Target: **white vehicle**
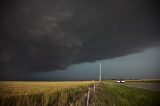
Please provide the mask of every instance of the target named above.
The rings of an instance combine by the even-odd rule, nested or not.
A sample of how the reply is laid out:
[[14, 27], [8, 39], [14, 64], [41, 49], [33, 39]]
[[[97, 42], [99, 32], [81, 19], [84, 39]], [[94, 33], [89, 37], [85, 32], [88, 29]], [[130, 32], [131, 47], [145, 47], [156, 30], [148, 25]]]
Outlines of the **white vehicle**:
[[120, 83], [125, 83], [125, 80], [118, 80], [115, 82]]

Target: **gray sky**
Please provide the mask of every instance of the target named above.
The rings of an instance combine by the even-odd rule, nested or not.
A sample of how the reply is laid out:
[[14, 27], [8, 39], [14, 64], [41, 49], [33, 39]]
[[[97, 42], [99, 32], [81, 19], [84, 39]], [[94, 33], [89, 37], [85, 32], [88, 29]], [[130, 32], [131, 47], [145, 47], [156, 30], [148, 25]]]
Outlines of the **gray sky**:
[[91, 63], [84, 63], [72, 65], [65, 70], [58, 70], [54, 72], [48, 72], [34, 73], [31, 77], [36, 80], [37, 79], [42, 80], [40, 79], [47, 80], [97, 80], [99, 75], [99, 64], [101, 61], [102, 65], [102, 78], [105, 79], [123, 78], [124, 79], [145, 79], [149, 78], [153, 79], [156, 78], [160, 78], [160, 66], [159, 61], [160, 53], [160, 47], [156, 47], [154, 48], [150, 48], [138, 53], [131, 54], [129, 55], [116, 58], [112, 59], [109, 59], [98, 61]]

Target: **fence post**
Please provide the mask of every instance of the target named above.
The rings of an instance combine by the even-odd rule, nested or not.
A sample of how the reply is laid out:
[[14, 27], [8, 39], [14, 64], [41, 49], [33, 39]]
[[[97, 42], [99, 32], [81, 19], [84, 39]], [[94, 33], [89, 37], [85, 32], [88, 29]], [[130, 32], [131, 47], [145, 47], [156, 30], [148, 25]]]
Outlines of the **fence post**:
[[94, 83], [94, 93], [95, 91], [95, 87], [96, 89], [95, 81]]
[[89, 106], [89, 102], [90, 92], [90, 87], [88, 90], [87, 101], [87, 106]]

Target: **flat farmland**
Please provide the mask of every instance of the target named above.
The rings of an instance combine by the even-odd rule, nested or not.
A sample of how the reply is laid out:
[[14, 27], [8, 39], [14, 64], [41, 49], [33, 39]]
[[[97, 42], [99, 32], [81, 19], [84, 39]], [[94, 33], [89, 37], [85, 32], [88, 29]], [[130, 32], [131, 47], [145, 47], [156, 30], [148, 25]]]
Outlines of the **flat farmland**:
[[71, 104], [73, 101], [73, 103], [79, 100], [74, 98], [78, 97], [77, 96], [81, 97], [87, 90], [88, 86], [93, 85], [93, 81], [74, 81], [56, 82], [36, 82], [32, 81], [28, 82], [24, 81], [1, 81], [0, 84], [0, 105], [3, 106], [13, 106], [11, 105], [18, 106], [26, 105], [29, 106], [46, 106], [50, 105], [55, 106], [59, 105], [59, 106]]
[[75, 81], [71, 82], [73, 81], [59, 82], [38, 82], [30, 81], [32, 82], [20, 81], [3, 81], [1, 82], [0, 83], [0, 93], [1, 95], [6, 94], [4, 95], [9, 95], [13, 93], [19, 94], [23, 94], [36, 93], [41, 92], [45, 91], [44, 92], [52, 90], [56, 91], [59, 90], [63, 90], [69, 88], [74, 88], [87, 86], [93, 83], [92, 81]]
[[[89, 99], [88, 106], [160, 106], [160, 101], [159, 103], [160, 97], [159, 80], [126, 80], [126, 83], [118, 83], [117, 84], [115, 80], [107, 80], [100, 82], [97, 86], [96, 82], [92, 81], [75, 81], [53, 82], [47, 82], [25, 81], [1, 81], [0, 84], [0, 106], [86, 106], [87, 102]], [[95, 92], [93, 86], [95, 82], [96, 87]], [[90, 90], [90, 95], [88, 100], [88, 93]]]

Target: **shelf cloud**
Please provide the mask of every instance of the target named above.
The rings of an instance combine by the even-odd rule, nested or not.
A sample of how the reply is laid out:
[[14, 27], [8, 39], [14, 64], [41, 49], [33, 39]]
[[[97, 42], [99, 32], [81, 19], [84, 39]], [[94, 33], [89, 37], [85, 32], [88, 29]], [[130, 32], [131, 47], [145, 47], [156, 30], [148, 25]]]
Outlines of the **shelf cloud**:
[[16, 73], [14, 72], [25, 73], [54, 70], [61, 69], [66, 69], [69, 65], [74, 64], [86, 62], [92, 62], [97, 60], [113, 58], [130, 54], [141, 51], [148, 47], [159, 46], [160, 41], [159, 22], [159, 16], [158, 5], [156, 1], [138, 0], [99, 0], [45, 0], [7, 0], [1, 1], [0, 20], [0, 69], [1, 77], [9, 73]]

